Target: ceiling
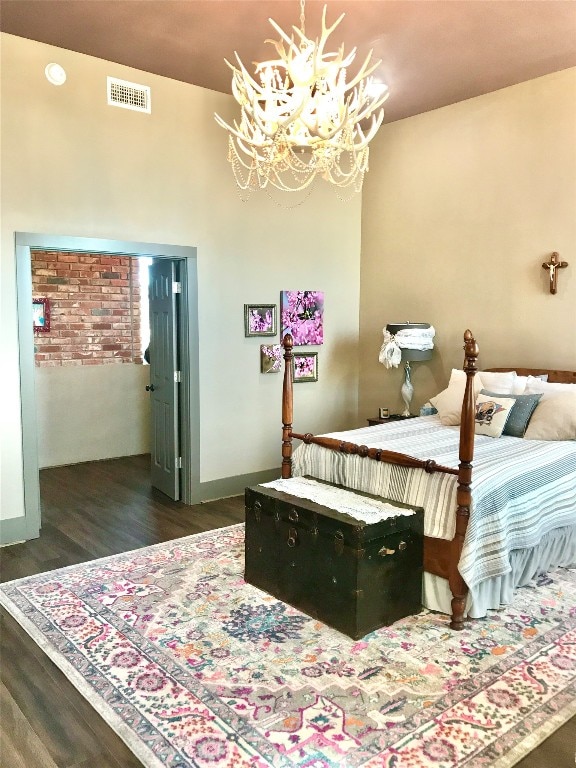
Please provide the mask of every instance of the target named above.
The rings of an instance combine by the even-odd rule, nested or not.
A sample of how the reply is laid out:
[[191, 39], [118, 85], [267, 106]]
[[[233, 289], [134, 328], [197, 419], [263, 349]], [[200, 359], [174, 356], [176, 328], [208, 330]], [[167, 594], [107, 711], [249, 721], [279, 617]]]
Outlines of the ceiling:
[[[576, 0], [349, 0], [328, 2], [328, 22], [332, 24], [343, 11], [347, 15], [330, 38], [328, 49], [335, 50], [343, 42], [347, 51], [358, 46], [358, 67], [371, 48], [382, 62], [375, 75], [389, 86], [390, 96], [385, 106], [385, 123], [403, 118], [576, 65]], [[286, 32], [299, 23], [300, 9], [298, 0], [0, 0], [0, 31], [75, 51], [229, 94], [231, 74], [223, 58], [233, 59], [235, 50], [249, 70], [253, 61], [274, 57], [275, 49], [264, 40], [279, 37], [267, 20], [271, 16]], [[320, 29], [323, 0], [306, 0], [306, 33], [316, 37]]]

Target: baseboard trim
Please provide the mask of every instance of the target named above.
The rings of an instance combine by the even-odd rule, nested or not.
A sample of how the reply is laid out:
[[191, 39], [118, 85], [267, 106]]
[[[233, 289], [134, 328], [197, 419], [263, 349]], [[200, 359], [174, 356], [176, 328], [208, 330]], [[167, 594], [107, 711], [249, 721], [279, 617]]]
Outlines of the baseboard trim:
[[279, 468], [275, 468], [257, 472], [200, 483], [198, 491], [199, 501], [204, 502], [239, 495], [243, 495], [246, 487], [278, 479], [280, 476], [280, 472]]
[[0, 520], [0, 546], [11, 545], [39, 537], [39, 528], [36, 526], [28, 526], [25, 515], [20, 517]]

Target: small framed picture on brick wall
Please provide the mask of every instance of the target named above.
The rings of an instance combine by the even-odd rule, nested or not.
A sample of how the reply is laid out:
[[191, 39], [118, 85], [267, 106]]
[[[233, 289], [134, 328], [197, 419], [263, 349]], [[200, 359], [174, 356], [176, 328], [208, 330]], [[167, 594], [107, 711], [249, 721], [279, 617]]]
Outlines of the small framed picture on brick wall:
[[50, 306], [48, 298], [36, 298], [32, 300], [33, 310], [33, 325], [34, 333], [46, 333], [50, 331]]

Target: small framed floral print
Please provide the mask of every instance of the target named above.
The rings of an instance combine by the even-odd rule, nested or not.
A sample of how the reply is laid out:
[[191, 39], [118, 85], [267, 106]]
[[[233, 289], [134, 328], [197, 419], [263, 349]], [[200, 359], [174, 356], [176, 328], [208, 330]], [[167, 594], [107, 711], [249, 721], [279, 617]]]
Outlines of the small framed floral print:
[[318, 368], [317, 363], [318, 357], [318, 353], [314, 352], [312, 353], [294, 353], [293, 358], [293, 379], [294, 383], [318, 381]]
[[279, 344], [273, 344], [269, 345], [261, 345], [260, 349], [261, 369], [261, 373], [275, 373], [280, 372], [282, 363], [282, 346]]
[[245, 337], [260, 336], [274, 336], [277, 332], [277, 322], [276, 318], [277, 312], [277, 306], [274, 304], [244, 304], [244, 317]]

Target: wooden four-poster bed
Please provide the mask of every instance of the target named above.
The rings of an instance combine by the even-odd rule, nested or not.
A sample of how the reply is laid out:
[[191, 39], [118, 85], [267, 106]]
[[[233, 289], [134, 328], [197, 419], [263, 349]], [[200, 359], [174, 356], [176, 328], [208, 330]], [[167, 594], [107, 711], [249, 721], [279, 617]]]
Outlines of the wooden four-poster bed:
[[[464, 372], [466, 379], [461, 415], [458, 443], [458, 464], [454, 459], [453, 466], [444, 465], [431, 458], [418, 458], [409, 454], [380, 447], [372, 447], [336, 437], [293, 432], [293, 338], [288, 334], [283, 341], [285, 362], [282, 407], [282, 479], [292, 478], [294, 459], [292, 440], [296, 438], [308, 446], [317, 446], [321, 453], [334, 452], [339, 455], [338, 462], [362, 459], [426, 473], [426, 475], [442, 475], [454, 477], [447, 483], [456, 484], [455, 493], [456, 502], [454, 531], [449, 540], [429, 535], [424, 536], [424, 572], [447, 580], [451, 594], [451, 629], [460, 630], [464, 625], [469, 587], [459, 568], [467, 533], [474, 510], [472, 485], [475, 442], [475, 405], [476, 395], [474, 381], [477, 372], [478, 344], [469, 330], [464, 333]], [[559, 518], [555, 525], [560, 526], [549, 533], [556, 535], [560, 529], [562, 536], [562, 555], [555, 554], [547, 556], [546, 563], [552, 566], [569, 564], [565, 561], [576, 553], [576, 510], [574, 499], [566, 500], [566, 492], [561, 503], [569, 507], [568, 512]], [[495, 372], [515, 371], [518, 376], [547, 376], [549, 382], [576, 384], [576, 372], [525, 368], [493, 368], [488, 370]], [[568, 452], [565, 462], [564, 475], [576, 472], [576, 442], [563, 443]], [[534, 443], [534, 450], [547, 450], [541, 442], [520, 440], [518, 447], [528, 451]], [[298, 474], [314, 474], [304, 458], [304, 464], [300, 461]], [[361, 438], [379, 427], [369, 427], [359, 431]], [[349, 486], [351, 490], [374, 492], [374, 488]], [[570, 488], [574, 485], [574, 473], [567, 482]], [[516, 487], [522, 487], [523, 479], [516, 479]], [[553, 465], [556, 459], [541, 459]], [[559, 550], [558, 542], [552, 542], [552, 546]], [[508, 438], [508, 442], [516, 441], [520, 438]], [[330, 482], [335, 477], [322, 477]], [[549, 477], [548, 482], [557, 482]]]

